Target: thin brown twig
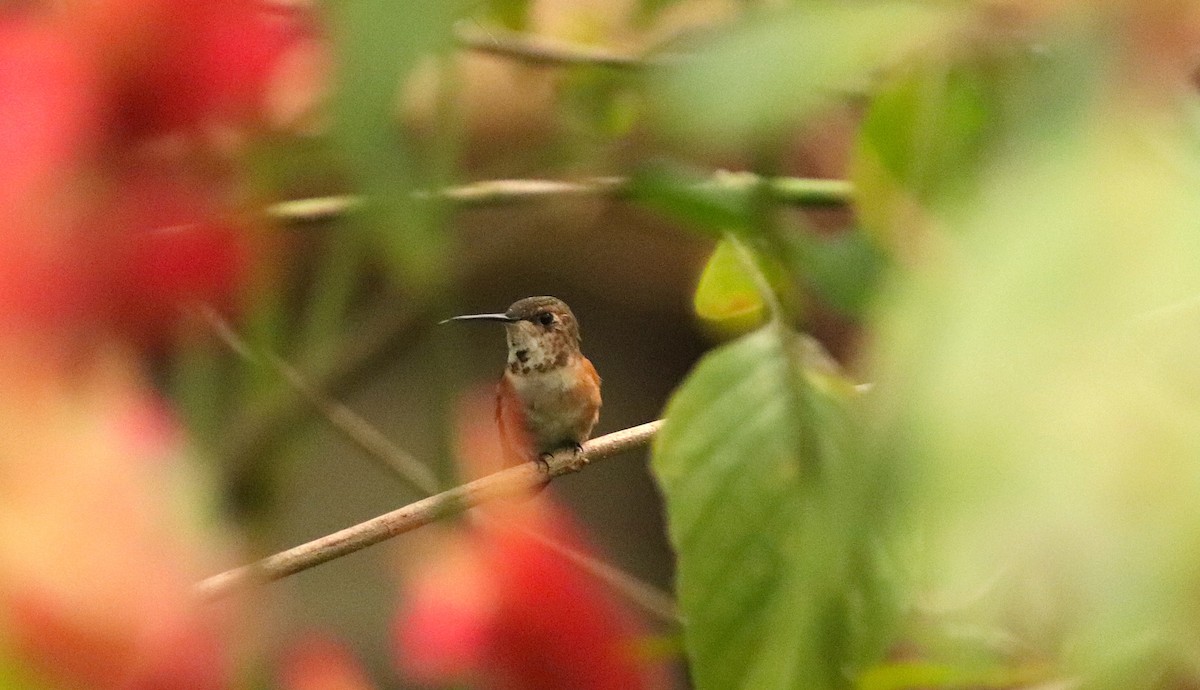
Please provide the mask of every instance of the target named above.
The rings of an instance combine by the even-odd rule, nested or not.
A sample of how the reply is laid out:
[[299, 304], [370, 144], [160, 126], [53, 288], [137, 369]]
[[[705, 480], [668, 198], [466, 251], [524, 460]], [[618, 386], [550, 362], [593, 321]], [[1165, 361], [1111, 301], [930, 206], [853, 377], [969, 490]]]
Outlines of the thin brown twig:
[[665, 63], [670, 59], [663, 57], [653, 58], [614, 51], [610, 49], [568, 42], [548, 37], [510, 30], [494, 26], [484, 27], [475, 22], [474, 26], [460, 23], [455, 30], [455, 38], [460, 47], [476, 52], [520, 60], [527, 63], [551, 66], [582, 66], [605, 67], [629, 70], [639, 70]]
[[[630, 179], [623, 177], [610, 176], [587, 178], [576, 181], [533, 179], [502, 179], [481, 181], [442, 189], [436, 192], [420, 191], [414, 193], [418, 199], [442, 199], [460, 209], [466, 209], [537, 202], [555, 199], [596, 196], [621, 198], [630, 192]], [[853, 192], [852, 184], [846, 180], [780, 177], [766, 180], [765, 192], [780, 203], [810, 206], [843, 206], [851, 203]], [[266, 214], [272, 220], [289, 223], [310, 223], [331, 220], [361, 207], [364, 203], [361, 197], [350, 195], [331, 196], [283, 201], [268, 207]], [[703, 182], [699, 186], [738, 189], [758, 184], [760, 178], [750, 173], [718, 172], [711, 180]]]
[[216, 598], [229, 593], [242, 586], [273, 581], [357, 551], [403, 533], [408, 532], [447, 516], [457, 514], [491, 500], [526, 493], [543, 485], [555, 477], [578, 471], [592, 461], [608, 458], [649, 443], [662, 425], [659, 420], [609, 434], [586, 442], [578, 454], [568, 449], [554, 454], [544, 463], [530, 462], [504, 470], [412, 503], [396, 510], [273, 555], [256, 562], [214, 575], [198, 583], [197, 591], [203, 598]]
[[508, 179], [486, 180], [453, 187], [448, 187], [434, 193], [420, 191], [416, 192], [417, 198], [425, 199], [435, 198], [450, 202], [460, 208], [471, 208], [577, 197], [618, 195], [627, 189], [628, 181], [621, 177], [609, 176], [586, 178], [574, 181], [535, 179]]
[[[400, 309], [392, 302], [381, 302], [365, 320], [351, 330], [332, 353], [327, 352], [302, 354], [293, 367], [314, 389], [334, 394], [355, 384], [373, 364], [399, 349], [410, 346], [423, 332], [423, 324], [433, 322], [423, 314], [429, 307], [415, 297], [405, 303], [405, 309]], [[222, 452], [233, 466], [244, 467], [251, 466], [268, 453], [271, 447], [292, 428], [306, 419], [310, 408], [291, 388], [281, 387], [253, 404], [232, 423], [225, 436]]]
[[424, 494], [434, 494], [438, 489], [438, 480], [432, 471], [408, 452], [394, 443], [372, 425], [345, 405], [327, 396], [310, 384], [297, 369], [274, 353], [255, 350], [238, 335], [227, 321], [211, 308], [203, 308], [201, 312], [220, 339], [238, 355], [248, 360], [265, 362], [301, 396], [313, 406], [337, 430], [404, 483]]

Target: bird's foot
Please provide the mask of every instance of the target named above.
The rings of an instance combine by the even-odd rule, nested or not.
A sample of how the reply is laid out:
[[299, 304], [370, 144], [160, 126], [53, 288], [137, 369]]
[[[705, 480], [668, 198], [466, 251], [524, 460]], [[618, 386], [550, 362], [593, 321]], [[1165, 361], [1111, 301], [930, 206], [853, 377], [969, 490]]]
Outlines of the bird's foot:
[[589, 463], [589, 459], [580, 444], [576, 443], [562, 448], [552, 453], [548, 452], [541, 453], [534, 459], [540, 472], [547, 475], [551, 475], [551, 463], [558, 454], [568, 450], [571, 454], [571, 459], [565, 466], [566, 471], [578, 471]]
[[575, 443], [572, 447], [572, 459], [568, 467], [573, 471], [578, 471], [589, 464], [589, 458], [584, 452], [581, 444]]

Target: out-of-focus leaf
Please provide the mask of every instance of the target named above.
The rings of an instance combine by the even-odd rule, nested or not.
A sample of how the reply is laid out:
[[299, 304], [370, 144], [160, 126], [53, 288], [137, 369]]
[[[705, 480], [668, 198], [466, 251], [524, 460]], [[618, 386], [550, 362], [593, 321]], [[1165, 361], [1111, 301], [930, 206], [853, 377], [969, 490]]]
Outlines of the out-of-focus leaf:
[[738, 250], [729, 240], [722, 240], [715, 248], [700, 276], [694, 296], [694, 308], [698, 316], [721, 333], [730, 334], [743, 333], [762, 325], [768, 317], [767, 306], [759, 288], [744, 262], [749, 260], [738, 255]]
[[747, 186], [714, 184], [711, 179], [677, 166], [659, 164], [646, 166], [634, 174], [630, 194], [633, 199], [686, 224], [690, 227], [719, 237], [728, 232], [745, 231], [750, 224], [752, 209]]
[[621, 71], [596, 67], [572, 69], [566, 76], [561, 101], [564, 106], [560, 115], [566, 119], [572, 137], [599, 139], [603, 145], [615, 138], [628, 135], [640, 116], [642, 109], [641, 96], [631, 88], [630, 74]]
[[399, 132], [397, 109], [399, 88], [421, 58], [450, 46], [450, 27], [468, 5], [461, 0], [428, 3], [421, 0], [347, 0], [330, 5], [340, 62], [339, 87], [333, 102], [333, 138], [366, 201], [354, 220], [371, 233], [412, 283], [421, 284], [444, 279], [449, 244], [438, 221], [440, 216], [412, 198], [413, 189], [430, 181], [418, 165], [413, 147]]
[[831, 688], [845, 685], [844, 672], [879, 653], [879, 641], [888, 631], [889, 616], [867, 583], [871, 569], [866, 558], [868, 517], [881, 521], [885, 503], [876, 501], [853, 448], [857, 435], [849, 384], [824, 366], [818, 347], [780, 325], [770, 325], [706, 356], [668, 404], [665, 424], [655, 444], [652, 466], [666, 498], [670, 536], [678, 556], [677, 590], [685, 621], [684, 639], [697, 688]]
[[1022, 687], [1034, 687], [1047, 680], [1046, 669], [1038, 667], [1008, 669], [994, 666], [976, 669], [964, 668], [929, 662], [912, 661], [886, 664], [871, 668], [859, 678], [856, 686], [857, 690], [911, 690], [941, 688], [954, 689], [971, 688], [979, 690], [993, 689], [998, 690]]
[[832, 307], [848, 315], [859, 315], [865, 310], [878, 287], [888, 259], [867, 235], [856, 229], [825, 237], [801, 229], [784, 235], [785, 258], [794, 276]]
[[636, 19], [643, 24], [648, 24], [662, 11], [671, 6], [679, 2], [681, 0], [639, 0], [637, 4], [637, 10]]
[[905, 241], [905, 224], [922, 222], [924, 216], [964, 195], [978, 179], [989, 142], [994, 142], [1000, 114], [995, 76], [977, 62], [952, 64], [926, 59], [890, 79], [874, 96], [859, 133], [853, 168], [856, 206], [865, 228], [891, 243]]
[[907, 662], [883, 665], [870, 669], [859, 678], [857, 685], [858, 690], [908, 690], [914, 688], [940, 688], [951, 687], [958, 682], [957, 675], [952, 667], [926, 662]]
[[755, 139], [778, 132], [799, 117], [831, 101], [842, 90], [858, 86], [878, 70], [910, 54], [952, 37], [963, 16], [961, 9], [947, 3], [924, 3], [893, 0], [861, 3], [811, 2], [790, 9], [763, 12], [704, 46], [696, 46], [694, 57], [662, 73], [658, 86], [665, 124], [690, 137], [717, 145]]
[[488, 0], [487, 5], [490, 15], [504, 27], [511, 30], [520, 31], [525, 29], [528, 21], [530, 0]]
[[926, 234], [917, 263], [898, 275], [878, 314], [874, 375], [879, 414], [872, 426], [880, 452], [913, 469], [912, 520], [920, 538], [925, 596], [973, 625], [1001, 629], [1035, 650], [1063, 650], [1063, 672], [1090, 688], [1152, 688], [1169, 668], [1194, 668], [1200, 651], [1195, 593], [1199, 591], [1200, 489], [1200, 315], [1194, 297], [1200, 293], [1200, 132], [1195, 115], [1164, 94], [1151, 98], [1121, 90], [1084, 46], [1063, 55], [1051, 52], [1044, 69], [1005, 84], [1005, 100], [1024, 103], [1024, 115], [1001, 143], [1003, 153], [982, 172], [976, 193], [964, 201], [948, 232]]

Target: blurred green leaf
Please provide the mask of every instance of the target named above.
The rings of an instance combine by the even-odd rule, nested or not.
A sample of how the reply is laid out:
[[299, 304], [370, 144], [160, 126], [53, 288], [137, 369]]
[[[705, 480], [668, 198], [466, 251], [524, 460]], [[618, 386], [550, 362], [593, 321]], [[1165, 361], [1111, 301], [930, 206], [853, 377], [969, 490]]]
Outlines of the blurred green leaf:
[[796, 119], [837, 98], [840, 91], [860, 87], [879, 70], [913, 53], [954, 36], [956, 25], [964, 17], [961, 5], [892, 0], [873, 2], [810, 2], [784, 10], [763, 11], [704, 46], [695, 46], [695, 54], [687, 61], [662, 72], [656, 91], [662, 95], [663, 123], [687, 136], [717, 145], [759, 139], [779, 132]]
[[[701, 274], [694, 296], [694, 308], [698, 316], [722, 333], [743, 333], [762, 325], [768, 317], [767, 306], [754, 278], [748, 271], [743, 257], [739, 256], [737, 248], [728, 240], [722, 240], [716, 246]], [[775, 270], [777, 281], [781, 271]]]
[[852, 387], [829, 368], [812, 341], [773, 324], [706, 355], [668, 404], [664, 426], [655, 444], [652, 466], [666, 499], [670, 537], [678, 555], [677, 590], [685, 621], [685, 643], [697, 688], [829, 688], [845, 686], [844, 672], [879, 652], [879, 640], [887, 635], [889, 617], [866, 583], [872, 570], [866, 559], [868, 514], [878, 520], [885, 506], [868, 499], [871, 492], [853, 448], [858, 431], [851, 410]]
[[859, 315], [863, 313], [876, 293], [887, 264], [887, 257], [861, 229], [855, 228], [827, 236], [817, 234], [806, 228], [798, 228], [783, 235], [784, 259], [791, 269], [792, 275], [830, 306], [848, 315]]
[[1200, 502], [1200, 424], [1200, 313], [1195, 296], [1200, 294], [1200, 129], [1194, 108], [1168, 89], [1153, 96], [1107, 69], [1113, 36], [1099, 33], [1086, 41], [1047, 46], [1036, 68], [1006, 75], [998, 86], [1005, 103], [1022, 105], [974, 188], [949, 223], [922, 237], [920, 260], [901, 267], [877, 313], [873, 377], [876, 381], [875, 448], [908, 470], [914, 489], [909, 506], [922, 594], [972, 627], [1003, 630], [1030, 649], [1060, 651], [1063, 675], [1080, 677], [1081, 688], [1154, 688], [1172, 667], [1196, 669], [1200, 653], [1195, 592], [1200, 591]]
[[877, 237], [902, 243], [905, 237], [892, 237], [916, 214], [928, 214], [966, 194], [977, 181], [990, 144], [995, 143], [1001, 113], [996, 76], [977, 60], [962, 61], [949, 65], [942, 61], [924, 58], [890, 79], [875, 92], [858, 136], [852, 174], [860, 219]]
[[565, 74], [560, 101], [562, 107], [559, 114], [566, 122], [572, 138], [582, 137], [596, 139], [605, 144], [616, 138], [628, 135], [640, 116], [642, 109], [641, 95], [631, 87], [631, 75], [622, 71], [595, 67], [577, 67]]
[[329, 5], [340, 61], [339, 86], [332, 105], [334, 141], [366, 202], [352, 220], [368, 231], [404, 272], [404, 277], [419, 285], [444, 279], [450, 244], [439, 222], [441, 218], [428, 204], [415, 201], [410, 192], [434, 181], [420, 163], [414, 143], [402, 136], [397, 119], [400, 87], [422, 59], [451, 47], [451, 25], [470, 5], [463, 0], [430, 3], [419, 0], [344, 0]]
[[233, 379], [230, 373], [228, 352], [218, 340], [206, 333], [194, 337], [184, 338], [179, 344], [170, 365], [169, 380], [171, 397], [187, 429], [204, 448], [215, 448], [220, 441], [234, 392], [229, 384]]
[[1008, 668], [993, 666], [977, 668], [966, 668], [924, 661], [910, 661], [885, 664], [870, 669], [860, 677], [855, 687], [859, 690], [922, 690], [940, 688], [960, 690], [967, 687], [977, 690], [1020, 688], [1024, 687], [1033, 688], [1048, 681], [1047, 669], [1039, 666]]
[[746, 231], [751, 221], [753, 208], [745, 185], [737, 187], [712, 183], [712, 178], [681, 166], [659, 163], [642, 167], [633, 175], [630, 195], [634, 200], [663, 213], [693, 228], [718, 237], [727, 232]]
[[301, 322], [296, 325], [298, 346], [296, 350], [308, 352], [323, 352], [330, 348], [336, 336], [344, 330], [343, 320], [359, 285], [362, 266], [371, 254], [368, 244], [361, 236], [344, 233], [322, 236], [322, 250], [317, 257], [317, 266]]
[[872, 668], [862, 675], [857, 684], [858, 690], [913, 690], [917, 688], [947, 688], [959, 684], [959, 679], [953, 668], [945, 665], [926, 662], [905, 662], [883, 665]]
[[516, 31], [525, 30], [528, 20], [530, 0], [487, 0], [487, 6], [489, 15], [505, 28]]
[[637, 13], [635, 17], [638, 22], [643, 25], [651, 23], [656, 16], [665, 9], [681, 1], [679, 0], [638, 0], [637, 5]]

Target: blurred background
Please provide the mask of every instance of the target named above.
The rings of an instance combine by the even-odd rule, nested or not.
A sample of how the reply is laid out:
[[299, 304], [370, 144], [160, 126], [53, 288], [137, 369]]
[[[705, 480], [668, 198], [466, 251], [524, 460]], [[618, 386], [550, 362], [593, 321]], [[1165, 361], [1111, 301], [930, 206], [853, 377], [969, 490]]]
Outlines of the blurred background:
[[[718, 0], [333, 0], [317, 3], [258, 0], [24, 0], [0, 5], [0, 688], [360, 690], [417, 687], [1188, 688], [1200, 683], [1196, 493], [1200, 174], [1196, 99], [1200, 6], [1190, 0], [730, 1]], [[558, 479], [505, 529], [450, 519], [267, 585], [198, 604], [200, 579], [345, 528], [424, 497], [360, 441], [365, 423], [452, 488], [494, 444], [493, 391], [507, 354], [499, 326], [437, 323], [456, 314], [496, 312], [530, 295], [555, 295], [571, 305], [604, 388], [598, 436], [671, 414], [661, 442]], [[596, 561], [613, 566], [681, 608], [655, 617], [593, 573]], [[572, 557], [528, 539], [525, 530], [553, 535]]]

